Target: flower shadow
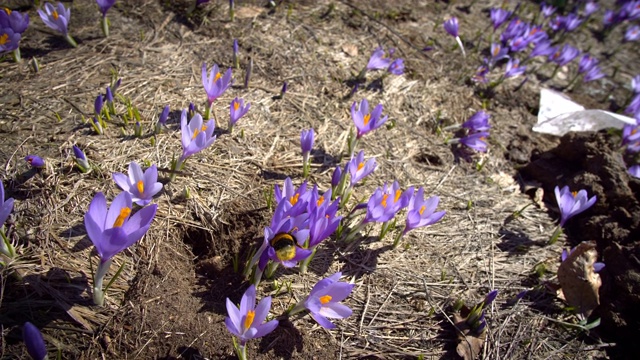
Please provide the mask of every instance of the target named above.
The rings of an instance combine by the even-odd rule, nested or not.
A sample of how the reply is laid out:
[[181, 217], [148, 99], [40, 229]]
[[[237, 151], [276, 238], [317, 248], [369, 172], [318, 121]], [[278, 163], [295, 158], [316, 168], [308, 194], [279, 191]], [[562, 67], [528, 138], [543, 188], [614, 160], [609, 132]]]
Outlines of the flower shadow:
[[259, 351], [263, 354], [268, 352], [272, 349], [277, 358], [286, 359], [292, 359], [295, 351], [302, 354], [303, 346], [303, 337], [299, 330], [292, 324], [288, 318], [279, 319], [279, 324], [274, 331], [270, 333], [261, 339], [259, 347]]

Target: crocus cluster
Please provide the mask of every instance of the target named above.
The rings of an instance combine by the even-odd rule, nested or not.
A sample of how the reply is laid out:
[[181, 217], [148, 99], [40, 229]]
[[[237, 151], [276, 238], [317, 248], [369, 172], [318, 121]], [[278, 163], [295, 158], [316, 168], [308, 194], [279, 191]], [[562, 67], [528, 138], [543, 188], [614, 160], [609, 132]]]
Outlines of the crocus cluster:
[[129, 192], [124, 191], [115, 197], [110, 207], [107, 204], [104, 194], [99, 192], [95, 195], [84, 218], [84, 222], [88, 237], [93, 243], [100, 259], [94, 278], [93, 298], [95, 305], [104, 305], [104, 297], [103, 280], [111, 265], [114, 256], [135, 243], [143, 237], [149, 228], [158, 208], [156, 204], [145, 207], [133, 213], [132, 198]]
[[[621, 145], [625, 152], [625, 159], [631, 159], [631, 163], [635, 163], [628, 168], [628, 173], [636, 178], [640, 178], [640, 164], [637, 164], [638, 158], [638, 153], [640, 153], [640, 95], [637, 94], [627, 109], [627, 112], [635, 112], [636, 122], [634, 125], [628, 124], [623, 127], [621, 135]], [[640, 80], [640, 75], [633, 79], [636, 80]], [[638, 107], [638, 109], [633, 109], [634, 107]]]
[[336, 215], [340, 200], [336, 199], [331, 203], [331, 189], [321, 194], [317, 187], [309, 188], [305, 181], [296, 189], [290, 178], [286, 178], [282, 188], [276, 185], [274, 189], [274, 198], [276, 206], [270, 225], [264, 229], [264, 238], [262, 244], [251, 260], [247, 268], [247, 272], [254, 270], [254, 283], [258, 283], [268, 265], [267, 276], [270, 277], [280, 263], [286, 267], [294, 267], [299, 261], [307, 260], [301, 267], [301, 272], [306, 271], [306, 267], [314, 254], [318, 245], [333, 234], [343, 217]]
[[55, 7], [51, 4], [47, 2], [44, 6], [44, 10], [38, 8], [38, 13], [45, 24], [50, 28], [58, 32], [64, 36], [66, 41], [73, 47], [77, 47], [77, 43], [70, 35], [68, 31], [68, 26], [70, 19], [71, 10], [64, 7], [63, 3], [58, 2]]
[[392, 49], [389, 49], [389, 57], [387, 57], [385, 52], [383, 48], [379, 47], [374, 50], [374, 51], [370, 57], [368, 62], [366, 66], [363, 70], [358, 76], [363, 79], [367, 71], [380, 70], [384, 70], [391, 74], [398, 75], [402, 75], [404, 72], [404, 60], [401, 58], [397, 58], [392, 61], [391, 56], [396, 52]]
[[4, 228], [4, 224], [8, 218], [12, 210], [13, 210], [14, 200], [13, 198], [9, 198], [5, 200], [5, 191], [3, 183], [0, 180], [0, 237], [2, 238], [0, 244], [0, 254], [2, 254], [9, 258], [13, 258], [15, 255], [15, 249], [11, 242], [6, 235]]
[[459, 138], [450, 139], [448, 142], [451, 144], [459, 143], [473, 150], [480, 152], [487, 152], [487, 144], [486, 139], [489, 135], [490, 124], [489, 123], [490, 115], [481, 110], [473, 115], [461, 125], [460, 125], [465, 133], [465, 135]]
[[29, 16], [20, 12], [11, 10], [7, 8], [0, 9], [0, 54], [7, 52], [12, 52], [15, 61], [20, 63], [21, 59], [19, 45], [22, 35], [29, 25]]
[[595, 203], [597, 199], [595, 195], [589, 198], [586, 190], [582, 189], [576, 192], [570, 191], [569, 186], [564, 186], [561, 190], [557, 185], [554, 190], [560, 213], [560, 221], [549, 242], [551, 244], [556, 242], [567, 220], [574, 216], [583, 212], [589, 208]]
[[[496, 86], [506, 79], [525, 74], [528, 68], [525, 64], [535, 57], [545, 56], [548, 62], [554, 64], [555, 68], [551, 77], [554, 77], [560, 68], [570, 63], [580, 55], [580, 50], [568, 44], [563, 44], [564, 34], [575, 30], [585, 19], [576, 13], [570, 13], [566, 15], [558, 15], [551, 19], [550, 18], [557, 9], [544, 3], [540, 6], [542, 15], [549, 20], [540, 24], [526, 22], [506, 10], [498, 8], [491, 9], [490, 15], [494, 31], [506, 24], [499, 37], [500, 41], [492, 43], [489, 56], [483, 59], [482, 64], [477, 70], [472, 79], [478, 83], [489, 83], [488, 76], [492, 69], [496, 68], [502, 60], [506, 59], [506, 66], [503, 73], [498, 80], [492, 82], [490, 86]], [[569, 84], [573, 85], [578, 76], [582, 76], [582, 81], [587, 82], [597, 80], [605, 76], [598, 64], [598, 60], [585, 53], [575, 77]], [[586, 16], [592, 14], [598, 6], [590, 5], [584, 12], [591, 11]]]

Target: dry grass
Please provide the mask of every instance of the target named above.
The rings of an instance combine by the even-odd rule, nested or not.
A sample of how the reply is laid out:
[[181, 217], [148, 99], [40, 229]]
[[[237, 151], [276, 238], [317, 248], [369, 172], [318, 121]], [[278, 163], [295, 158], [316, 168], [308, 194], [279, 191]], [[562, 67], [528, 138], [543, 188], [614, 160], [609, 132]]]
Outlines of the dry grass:
[[[221, 356], [232, 348], [205, 341], [215, 330], [192, 335], [188, 325], [166, 321], [157, 328], [144, 314], [155, 314], [184, 288], [199, 289], [196, 265], [201, 257], [221, 257], [227, 266], [232, 256], [261, 236], [262, 222], [238, 244], [219, 243], [246, 225], [229, 223], [233, 215], [264, 211], [264, 192], [288, 176], [300, 177], [299, 130], [311, 127], [318, 133], [312, 179], [322, 190], [328, 186], [332, 169], [343, 155], [350, 125], [349, 108], [352, 101], [366, 97], [372, 103], [382, 103], [396, 127], [366, 135], [360, 146], [379, 163], [378, 170], [355, 194], [361, 200], [386, 181], [397, 179], [403, 186], [425, 186], [426, 193], [440, 196], [446, 215], [439, 224], [409, 233], [400, 249], [390, 250], [390, 241], [358, 241], [350, 246], [330, 243], [319, 254], [306, 277], [286, 272], [280, 278], [293, 281], [294, 297], [299, 299], [318, 279], [339, 270], [358, 284], [346, 303], [354, 309], [353, 317], [339, 323], [339, 330], [326, 332], [306, 318], [292, 320], [307, 336], [322, 335], [340, 358], [450, 357], [456, 345], [449, 307], [456, 298], [474, 304], [492, 289], [500, 289], [500, 296], [488, 313], [489, 324], [483, 359], [552, 358], [601, 355], [588, 340], [558, 323], [575, 321], [562, 312], [562, 304], [538, 290], [511, 307], [504, 301], [537, 284], [532, 271], [538, 263], [554, 264], [562, 245], [544, 246], [554, 224], [546, 209], [532, 206], [514, 220], [511, 215], [531, 201], [510, 178], [515, 172], [501, 154], [520, 121], [532, 126], [535, 119], [524, 109], [493, 109], [493, 146], [482, 171], [475, 171], [473, 163], [459, 162], [434, 130], [438, 112], [446, 122], [460, 122], [481, 107], [471, 90], [458, 81], [465, 68], [442, 49], [426, 58], [402, 40], [417, 44], [437, 33], [428, 14], [447, 12], [441, 4], [418, 7], [431, 9], [420, 18], [385, 27], [339, 2], [329, 18], [319, 19], [330, 4], [296, 5], [288, 22], [282, 9], [271, 15], [258, 8], [260, 15], [231, 24], [220, 21], [225, 12], [212, 12], [208, 25], [194, 29], [180, 23], [177, 16], [151, 1], [134, 1], [113, 12], [114, 36], [102, 40], [96, 28], [72, 23], [83, 44], [76, 49], [50, 48], [49, 37], [38, 32], [25, 40], [29, 47], [48, 51], [38, 56], [42, 70], [36, 75], [24, 64], [0, 63], [5, 80], [0, 84], [2, 145], [3, 181], [16, 199], [16, 228], [22, 256], [7, 268], [23, 274], [24, 282], [12, 280], [6, 267], [2, 271], [2, 318], [14, 325], [23, 313], [34, 319], [49, 311], [55, 314], [46, 324], [46, 340], [71, 357], [112, 357], [125, 358], [161, 356], [163, 339], [181, 331], [191, 337], [183, 342], [206, 355], [213, 346]], [[218, 127], [225, 128], [228, 102], [237, 95], [252, 103], [249, 115], [240, 121], [234, 134], [221, 133], [214, 146], [189, 160], [184, 173], [157, 197], [158, 213], [150, 232], [139, 244], [117, 256], [114, 266], [127, 261], [126, 269], [108, 293], [106, 308], [90, 307], [88, 258], [96, 262], [83, 226], [83, 216], [93, 195], [100, 190], [111, 200], [119, 191], [111, 180], [111, 172], [125, 172], [129, 161], [147, 161], [168, 169], [171, 157], [180, 152], [179, 110], [204, 98], [200, 80], [201, 61], [230, 65], [231, 38], [240, 40], [243, 68], [249, 51], [255, 65], [249, 89], [239, 88], [245, 70], [235, 71], [236, 86], [215, 103]], [[113, 68], [123, 80], [119, 92], [140, 109], [144, 128], [149, 132], [165, 103], [172, 107], [169, 129], [155, 137], [155, 147], [147, 137], [120, 136], [117, 123], [111, 125], [104, 136], [95, 136], [80, 118], [92, 114], [93, 98], [108, 85]], [[371, 49], [380, 44], [397, 47], [412, 73], [385, 79], [382, 92], [360, 91], [354, 99], [343, 99], [350, 91], [342, 82], [363, 67]], [[71, 147], [75, 143], [84, 149], [97, 168], [87, 175], [74, 171]], [[47, 154], [47, 171], [31, 174], [21, 159], [31, 153]], [[184, 238], [201, 233], [208, 254], [198, 254]], [[131, 328], [122, 327], [121, 317], [137, 313], [141, 320]], [[292, 300], [280, 294], [274, 301], [274, 314], [284, 309]], [[3, 356], [22, 356], [19, 346], [3, 345]], [[137, 305], [128, 300], [131, 284], [144, 301]], [[285, 99], [275, 99], [284, 80], [291, 84]], [[357, 47], [357, 57], [342, 51], [346, 45]], [[162, 274], [156, 284], [150, 276], [159, 266]], [[221, 315], [213, 312], [214, 323], [221, 329]], [[3, 327], [3, 339], [9, 336], [14, 327]], [[172, 292], [171, 288], [177, 280], [187, 283]], [[198, 297], [185, 293], [198, 308]], [[190, 189], [190, 199], [182, 197], [184, 188]], [[192, 315], [201, 322], [202, 311]], [[188, 356], [178, 350], [173, 356]]]

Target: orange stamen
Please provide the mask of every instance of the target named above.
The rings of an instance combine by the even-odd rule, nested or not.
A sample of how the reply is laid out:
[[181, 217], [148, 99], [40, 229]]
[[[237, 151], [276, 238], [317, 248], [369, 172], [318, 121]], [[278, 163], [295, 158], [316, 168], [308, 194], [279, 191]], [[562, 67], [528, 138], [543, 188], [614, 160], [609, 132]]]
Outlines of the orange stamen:
[[294, 205], [298, 202], [299, 198], [299, 194], [297, 194], [299, 193], [295, 194], [291, 197], [289, 198], [289, 202], [293, 205]]
[[577, 191], [573, 191], [571, 192], [574, 198], [577, 196], [578, 192]]
[[323, 303], [323, 305], [331, 301], [332, 297], [329, 295], [325, 295], [319, 298], [322, 305]]
[[127, 207], [125, 207], [120, 210], [120, 213], [115, 221], [113, 225], [114, 228], [119, 227], [121, 227], [126, 219], [130, 214], [131, 213], [131, 209]]
[[366, 114], [364, 117], [363, 121], [365, 126], [366, 125], [367, 125], [370, 120], [371, 116], [370, 114]]
[[359, 163], [357, 167], [357, 171], [361, 170], [363, 168], [364, 164], [364, 162], [360, 162], [362, 163]]
[[55, 9], [52, 14], [53, 18], [56, 20], [58, 20], [59, 16], [58, 12]]
[[389, 195], [390, 194], [384, 194], [381, 201], [381, 206], [382, 204], [384, 208], [385, 207], [387, 206], [387, 199]]
[[0, 45], [4, 45], [9, 42], [10, 42], [8, 34], [5, 33], [0, 36]]
[[214, 78], [214, 82], [215, 82], [221, 78], [221, 76], [220, 72], [217, 72]]
[[423, 205], [420, 209], [419, 212], [420, 215], [422, 215], [426, 208], [427, 207]]
[[4, 11], [9, 15], [10, 15], [12, 11], [8, 8], [4, 8]]
[[250, 328], [254, 320], [255, 316], [255, 311], [253, 310], [249, 310], [247, 314], [244, 322], [244, 326], [245, 330]]
[[324, 196], [320, 196], [318, 200], [317, 201], [317, 206], [318, 206], [322, 205], [325, 199], [324, 200]]
[[144, 193], [144, 182], [141, 180], [139, 180], [136, 185], [138, 190], [141, 195]]
[[395, 200], [393, 201], [397, 202], [400, 197], [402, 193], [402, 191], [398, 189], [399, 190], [396, 190], [395, 196]]
[[234, 110], [236, 111], [238, 110], [240, 105], [239, 102], [235, 101], [233, 103]]

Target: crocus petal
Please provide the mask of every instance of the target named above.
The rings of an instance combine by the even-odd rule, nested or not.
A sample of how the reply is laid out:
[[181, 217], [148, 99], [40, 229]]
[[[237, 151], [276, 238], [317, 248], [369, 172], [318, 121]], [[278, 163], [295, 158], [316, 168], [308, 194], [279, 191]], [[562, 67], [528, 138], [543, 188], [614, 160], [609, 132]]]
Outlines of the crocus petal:
[[250, 310], [254, 310], [256, 298], [256, 289], [254, 285], [251, 285], [245, 292], [241, 299], [240, 306], [240, 315], [245, 316]]
[[129, 192], [131, 191], [130, 187], [129, 178], [128, 176], [122, 173], [113, 173], [112, 176], [113, 179], [120, 188], [124, 191]]
[[239, 332], [231, 317], [226, 317], [225, 320], [225, 324], [228, 330], [234, 335], [241, 338], [242, 334], [240, 331]]
[[157, 209], [157, 204], [153, 204], [153, 205], [145, 207], [141, 209], [134, 214], [126, 221], [124, 223], [122, 227], [127, 235], [131, 235], [139, 229], [144, 228], [148, 228], [152, 221], [155, 216]]
[[255, 338], [262, 337], [272, 332], [278, 326], [279, 322], [279, 321], [274, 319], [266, 323], [259, 325], [256, 332], [253, 336]]
[[336, 281], [336, 282], [332, 284], [328, 293], [332, 298], [332, 302], [338, 302], [343, 300], [347, 298], [351, 293], [355, 285], [350, 283]]
[[112, 227], [119, 216], [122, 209], [126, 207], [131, 208], [132, 206], [132, 200], [130, 194], [127, 192], [121, 192], [112, 202], [111, 206], [110, 206], [106, 216], [104, 225], [104, 229], [108, 229]]
[[340, 319], [348, 317], [352, 314], [352, 309], [345, 305], [340, 303], [331, 301], [331, 302], [327, 303], [321, 308], [319, 313], [323, 316], [329, 318], [333, 318]]
[[332, 329], [336, 328], [336, 325], [334, 324], [325, 317], [319, 313], [310, 313], [310, 314], [315, 321], [319, 323], [318, 324], [327, 329]]
[[98, 225], [101, 232], [105, 230], [105, 221], [107, 213], [107, 204], [105, 196], [102, 192], [98, 192], [94, 197], [89, 205], [89, 209], [85, 215], [85, 218], [89, 217]]
[[234, 334], [238, 336], [241, 332], [242, 327], [241, 320], [242, 316], [237, 306], [231, 302], [231, 301], [228, 297], [226, 300], [226, 306], [227, 312], [229, 316], [228, 318], [230, 321], [232, 326], [227, 326]]
[[254, 319], [254, 324], [262, 324], [265, 320], [269, 312], [271, 305], [271, 296], [261, 299], [255, 308]]
[[131, 184], [135, 184], [139, 181], [144, 179], [144, 175], [140, 165], [133, 161], [129, 164], [128, 172], [131, 183]]

